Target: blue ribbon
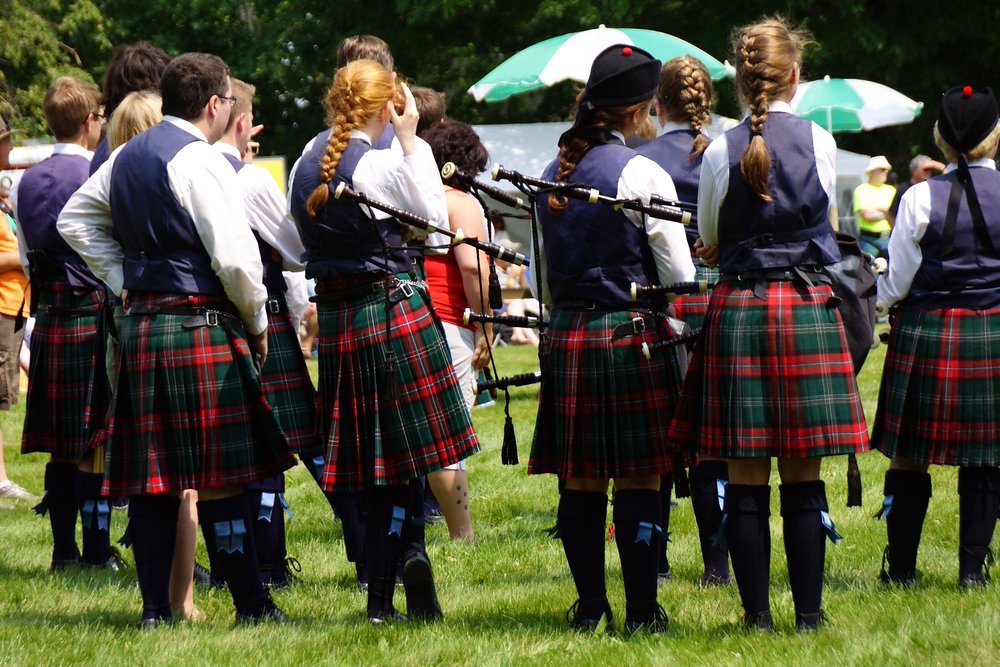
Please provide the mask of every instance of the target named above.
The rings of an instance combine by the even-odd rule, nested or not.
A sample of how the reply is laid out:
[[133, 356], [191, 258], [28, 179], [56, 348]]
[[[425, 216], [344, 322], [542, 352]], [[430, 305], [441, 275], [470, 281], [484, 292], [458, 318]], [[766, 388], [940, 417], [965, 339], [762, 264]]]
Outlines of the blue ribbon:
[[247, 529], [245, 523], [241, 518], [231, 521], [214, 522], [213, 527], [215, 533], [217, 545], [217, 551], [221, 553], [244, 553], [244, 540]]
[[892, 508], [894, 499], [894, 495], [891, 494], [884, 497], [882, 508], [879, 511], [874, 518], [879, 519], [885, 518], [887, 519], [889, 515]]
[[81, 519], [83, 527], [92, 526], [96, 524], [96, 501], [93, 499], [85, 499], [81, 511]]
[[388, 535], [396, 535], [401, 537], [401, 533], [404, 521], [406, 517], [406, 509], [401, 506], [393, 506], [392, 511], [392, 517], [388, 533]]
[[261, 494], [259, 511], [257, 519], [261, 521], [271, 522], [276, 496], [276, 494], [272, 492], [263, 492]]
[[821, 521], [827, 535], [832, 543], [835, 544], [844, 538], [837, 532], [835, 525], [828, 512], [824, 511], [820, 511]]
[[720, 511], [724, 509], [724, 501], [726, 493], [726, 488], [728, 484], [728, 480], [717, 479], [717, 494], [719, 505]]
[[316, 480], [320, 481], [322, 474], [322, 470], [325, 464], [325, 456], [319, 455], [312, 459], [313, 467], [316, 472]]
[[651, 547], [651, 545], [654, 532], [657, 534], [662, 534], [662, 529], [659, 525], [648, 522], [638, 522], [635, 544], [642, 542]]
[[109, 531], [110, 518], [111, 514], [111, 509], [109, 501], [105, 499], [97, 500], [96, 516], [97, 530], [104, 532]]
[[278, 493], [277, 497], [289, 521], [293, 520], [295, 515], [290, 511], [289, 504], [283, 494], [284, 493]]

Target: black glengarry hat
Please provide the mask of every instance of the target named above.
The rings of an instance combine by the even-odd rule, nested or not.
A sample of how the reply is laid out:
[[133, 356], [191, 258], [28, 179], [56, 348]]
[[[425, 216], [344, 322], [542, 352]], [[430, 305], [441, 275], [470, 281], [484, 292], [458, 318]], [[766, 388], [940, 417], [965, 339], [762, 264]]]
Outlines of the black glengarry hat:
[[979, 145], [995, 128], [1000, 118], [996, 99], [990, 87], [976, 91], [970, 86], [952, 87], [942, 95], [940, 116], [938, 122], [938, 130], [941, 136], [948, 144], [961, 153], [965, 153]]
[[615, 44], [604, 49], [594, 60], [584, 93], [580, 103], [583, 110], [588, 111], [595, 108], [630, 105], [652, 99], [658, 87], [661, 62], [646, 51], [638, 47], [622, 44]]

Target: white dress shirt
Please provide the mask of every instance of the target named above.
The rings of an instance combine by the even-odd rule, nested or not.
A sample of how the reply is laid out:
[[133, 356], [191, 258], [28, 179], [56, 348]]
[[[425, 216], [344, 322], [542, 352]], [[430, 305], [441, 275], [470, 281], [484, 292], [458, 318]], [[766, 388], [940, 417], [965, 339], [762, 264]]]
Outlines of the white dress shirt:
[[[257, 243], [251, 231], [243, 203], [245, 195], [233, 169], [220, 152], [207, 143], [205, 135], [195, 125], [177, 117], [165, 116], [163, 121], [174, 125], [200, 139], [183, 146], [167, 164], [167, 176], [170, 188], [180, 206], [188, 212], [211, 260], [211, 265], [250, 334], [259, 334], [268, 327], [264, 306], [267, 296], [262, 280], [262, 268]], [[123, 288], [123, 249], [111, 232], [115, 224], [110, 209], [113, 164], [123, 147], [119, 147], [100, 168], [69, 200], [58, 219], [57, 229], [70, 246], [83, 258], [96, 276], [108, 284], [117, 295]]]
[[[718, 217], [720, 209], [728, 191], [729, 179], [728, 132], [714, 139], [703, 154], [698, 197], [698, 219], [699, 235], [707, 246], [718, 245]], [[827, 210], [835, 200], [836, 182], [836, 144], [832, 135], [817, 124], [812, 123], [813, 146], [816, 160], [816, 168], [821, 185], [828, 196]], [[769, 104], [769, 113], [792, 113], [788, 103], [783, 101], [776, 101]]]
[[[901, 198], [894, 227], [889, 238], [888, 254], [891, 259], [887, 273], [877, 281], [877, 303], [880, 314], [903, 299], [908, 295], [914, 278], [922, 262], [922, 252], [919, 244], [925, 234], [930, 220], [931, 206], [930, 185], [925, 181], [909, 187]], [[996, 169], [996, 164], [992, 159], [985, 158], [969, 163], [970, 168], [981, 168]], [[956, 169], [956, 164], [949, 164], [944, 173], [948, 173]]]
[[[245, 193], [246, 212], [252, 229], [260, 235], [261, 239], [273, 248], [282, 256], [284, 270], [289, 271], [304, 271], [305, 265], [302, 260], [305, 250], [293, 221], [286, 218], [287, 205], [285, 197], [278, 188], [270, 172], [258, 165], [246, 164], [236, 173]], [[220, 141], [213, 145], [223, 153], [241, 159], [239, 150], [233, 145]]]

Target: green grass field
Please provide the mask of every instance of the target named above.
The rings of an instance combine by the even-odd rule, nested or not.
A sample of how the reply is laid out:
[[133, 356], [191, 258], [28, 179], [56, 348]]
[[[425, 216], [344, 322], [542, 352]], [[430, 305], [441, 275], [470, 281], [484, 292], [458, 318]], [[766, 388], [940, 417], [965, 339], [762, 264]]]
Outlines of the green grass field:
[[[535, 386], [514, 390], [512, 406], [522, 466], [501, 466], [502, 405], [476, 410], [474, 415], [484, 450], [470, 461], [473, 518], [478, 539], [470, 543], [450, 543], [444, 524], [429, 526], [427, 538], [446, 618], [441, 624], [371, 628], [364, 618], [364, 597], [354, 589], [353, 567], [345, 560], [339, 524], [302, 465], [288, 473], [287, 496], [295, 516], [288, 526], [288, 552], [301, 561], [303, 585], [275, 593], [276, 602], [294, 619], [290, 625], [235, 628], [228, 593], [196, 589], [196, 603], [208, 613], [208, 621], [141, 633], [135, 629], [142, 605], [133, 570], [120, 573], [81, 571], [56, 575], [48, 574], [51, 544], [47, 520], [35, 517], [26, 505], [0, 507], [0, 665], [124, 664], [229, 665], [280, 664], [568, 664], [760, 664], [984, 665], [1000, 663], [1000, 593], [996, 584], [983, 591], [962, 592], [956, 587], [958, 512], [955, 469], [933, 469], [934, 489], [918, 563], [922, 576], [913, 590], [883, 590], [876, 582], [885, 536], [884, 524], [871, 518], [882, 502], [881, 485], [887, 462], [878, 452], [859, 456], [864, 484], [864, 508], [846, 508], [845, 459], [828, 459], [823, 468], [834, 519], [845, 540], [828, 549], [824, 606], [832, 622], [820, 632], [801, 635], [794, 632], [792, 601], [787, 583], [776, 490], [772, 493], [772, 604], [778, 630], [773, 634], [746, 633], [737, 628], [741, 612], [736, 586], [702, 591], [694, 582], [702, 571], [690, 502], [683, 498], [672, 512], [670, 558], [676, 580], [661, 587], [659, 598], [672, 620], [670, 632], [662, 636], [583, 636], [569, 631], [563, 614], [576, 597], [559, 543], [542, 532], [554, 523], [556, 479], [525, 475], [535, 410]], [[24, 402], [1, 414], [7, 468], [12, 479], [41, 494], [45, 456], [18, 454]], [[498, 366], [504, 375], [537, 369], [533, 349], [507, 347], [498, 351]], [[882, 348], [874, 350], [860, 380], [867, 414], [873, 419], [882, 357]], [[610, 543], [607, 552], [609, 594], [615, 611], [623, 616], [624, 604], [617, 553]], [[125, 527], [125, 514], [114, 512], [111, 536], [116, 539]]]

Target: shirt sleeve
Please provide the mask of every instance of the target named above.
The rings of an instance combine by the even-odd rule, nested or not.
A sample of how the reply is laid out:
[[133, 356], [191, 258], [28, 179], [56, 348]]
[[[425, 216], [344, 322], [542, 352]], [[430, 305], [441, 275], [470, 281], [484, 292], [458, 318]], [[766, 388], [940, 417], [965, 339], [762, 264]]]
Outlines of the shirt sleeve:
[[264, 309], [266, 290], [262, 282], [263, 271], [257, 244], [248, 223], [244, 201], [245, 195], [235, 172], [220, 152], [203, 142], [191, 142], [180, 150], [167, 165], [168, 178], [171, 190], [181, 206], [189, 213], [199, 236], [212, 261], [212, 268], [221, 281], [227, 296], [235, 306], [249, 333], [258, 335], [267, 328], [267, 318]]
[[[666, 285], [694, 280], [695, 272], [683, 225], [678, 222], [647, 216], [641, 212], [625, 209], [624, 213], [637, 227], [645, 229], [649, 246], [653, 254], [660, 283]], [[653, 161], [643, 156], [635, 156], [626, 164], [618, 181], [618, 199], [637, 199], [649, 204], [650, 196], [654, 194], [670, 200], [677, 200], [676, 189], [670, 176]]]
[[814, 150], [816, 159], [817, 174], [821, 184], [828, 197], [828, 209], [836, 203], [836, 170], [837, 148], [835, 140], [831, 134], [813, 122], [812, 129]]
[[722, 135], [711, 142], [703, 155], [699, 180], [698, 201], [698, 220], [699, 234], [706, 246], [718, 246], [718, 219], [720, 207], [728, 191], [729, 180], [728, 145], [726, 136]]
[[[407, 156], [397, 149], [369, 150], [358, 163], [353, 178], [356, 190], [374, 199], [405, 210], [426, 219], [439, 228], [448, 230], [447, 202], [439, 172], [429, 145], [418, 137], [418, 149], [414, 154]], [[448, 238], [441, 234], [431, 233], [426, 241], [430, 245], [448, 245]], [[377, 219], [389, 218], [390, 214], [376, 210], [375, 215]]]
[[267, 171], [248, 164], [238, 173], [246, 193], [246, 210], [251, 226], [260, 236], [262, 240], [272, 247], [282, 256], [284, 268], [289, 271], [303, 271], [305, 266], [302, 260], [305, 250], [294, 222], [286, 216], [286, 200]]
[[283, 275], [287, 289], [285, 295], [289, 310], [293, 317], [293, 320], [296, 325], [301, 321], [303, 314], [309, 302], [309, 292], [307, 283], [304, 272], [299, 271], [283, 271]]
[[30, 278], [29, 265], [27, 257], [27, 245], [24, 236], [23, 229], [18, 212], [18, 183], [14, 183], [10, 188], [9, 197], [14, 218], [16, 222], [15, 236], [20, 260], [24, 274]]
[[888, 252], [891, 259], [888, 272], [879, 279], [877, 285], [877, 302], [887, 307], [896, 304], [908, 295], [914, 278], [922, 262], [922, 252], [919, 244], [929, 225], [931, 204], [930, 187], [926, 182], [909, 187], [901, 198], [895, 225], [889, 238]]
[[113, 224], [110, 207], [110, 183], [112, 166], [117, 156], [117, 151], [70, 197], [57, 219], [57, 230], [67, 243], [86, 263], [95, 276], [106, 283], [115, 294], [121, 294], [124, 279], [123, 272], [124, 252], [112, 234]]

